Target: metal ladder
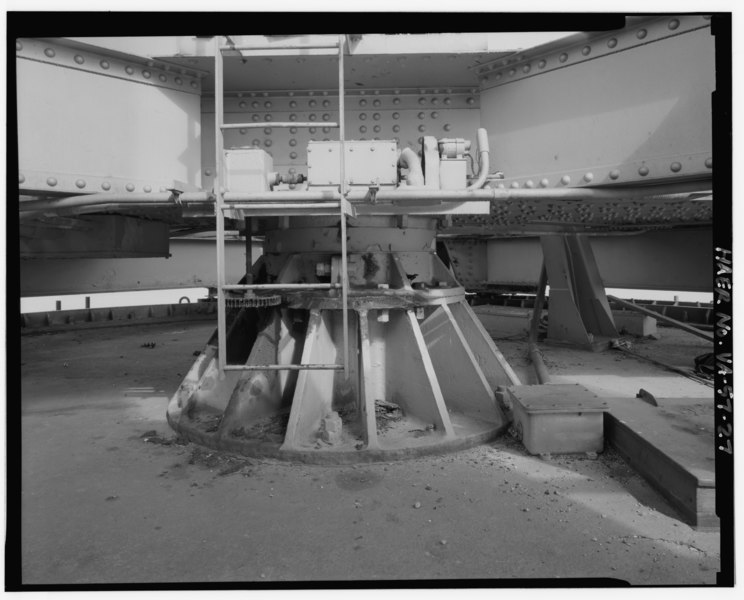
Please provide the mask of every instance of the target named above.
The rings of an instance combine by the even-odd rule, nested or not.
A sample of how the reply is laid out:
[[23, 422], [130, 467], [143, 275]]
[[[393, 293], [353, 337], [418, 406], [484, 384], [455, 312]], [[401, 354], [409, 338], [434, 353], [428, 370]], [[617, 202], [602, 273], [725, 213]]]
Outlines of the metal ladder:
[[[304, 45], [288, 43], [280, 44], [244, 46], [236, 45], [230, 36], [215, 36], [215, 149], [216, 155], [214, 187], [215, 198], [218, 310], [218, 366], [220, 379], [226, 371], [275, 370], [343, 370], [345, 377], [349, 377], [348, 282], [347, 259], [347, 215], [353, 214], [353, 209], [346, 198], [345, 162], [344, 73], [344, 49], [345, 37], [341, 34], [335, 43], [311, 44]], [[247, 202], [237, 203], [225, 201], [224, 180], [225, 176], [224, 157], [224, 130], [230, 129], [266, 127], [265, 123], [224, 123], [224, 51], [239, 52], [242, 57], [245, 51], [328, 49], [338, 48], [338, 78], [339, 116], [338, 123], [324, 123], [325, 127], [339, 128], [340, 158], [340, 185], [338, 201], [318, 203], [293, 203], [272, 202], [255, 203]], [[343, 324], [343, 364], [309, 364], [233, 365], [227, 364], [226, 290], [303, 290], [340, 289], [342, 294]], [[241, 209], [244, 215], [287, 216], [294, 214], [328, 214], [330, 208], [336, 208], [340, 217], [341, 231], [341, 283], [315, 284], [241, 284], [225, 285], [225, 242], [224, 211], [232, 209]], [[317, 122], [272, 122], [270, 127], [317, 127]], [[220, 37], [225, 37], [229, 43], [221, 46]]]

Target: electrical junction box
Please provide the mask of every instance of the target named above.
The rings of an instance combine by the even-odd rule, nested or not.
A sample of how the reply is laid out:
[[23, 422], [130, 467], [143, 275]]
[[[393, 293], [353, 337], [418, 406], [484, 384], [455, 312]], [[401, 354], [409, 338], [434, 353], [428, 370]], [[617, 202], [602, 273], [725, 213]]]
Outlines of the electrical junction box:
[[273, 169], [273, 158], [262, 149], [251, 147], [225, 150], [224, 155], [225, 177], [225, 191], [232, 192], [262, 192], [270, 190], [269, 177]]
[[464, 190], [467, 186], [467, 159], [463, 158], [455, 159], [442, 159], [440, 162], [440, 189], [445, 190]]
[[579, 384], [547, 384], [530, 386], [514, 386], [507, 389], [511, 398], [514, 426], [529, 453], [534, 454], [602, 452], [604, 446], [603, 425], [604, 414], [608, 409], [608, 403]]
[[[367, 141], [351, 140], [344, 143], [346, 159], [345, 168], [345, 176], [349, 186], [363, 186], [378, 185], [383, 188], [397, 186], [397, 164], [398, 156], [396, 141], [372, 140]], [[307, 152], [308, 162], [308, 186], [340, 186], [340, 158], [338, 141], [309, 141]]]

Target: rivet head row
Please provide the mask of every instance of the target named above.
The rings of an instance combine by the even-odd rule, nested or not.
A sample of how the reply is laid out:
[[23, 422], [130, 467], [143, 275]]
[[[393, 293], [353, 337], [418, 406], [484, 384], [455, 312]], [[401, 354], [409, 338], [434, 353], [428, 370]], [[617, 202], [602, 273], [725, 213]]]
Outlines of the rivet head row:
[[568, 175], [563, 175], [560, 180], [562, 184], [567, 185], [571, 182], [571, 177]]
[[145, 185], [143, 188], [144, 192], [149, 193], [153, 190], [152, 189], [150, 185]]
[[607, 42], [607, 46], [612, 49], [613, 48], [614, 48], [617, 46], [618, 40], [615, 38], [610, 38]]
[[546, 188], [549, 184], [549, 180], [546, 178], [542, 178], [539, 183], [540, 187]]
[[53, 187], [57, 185], [57, 179], [53, 177], [48, 177], [46, 181], [47, 185]]
[[135, 72], [134, 71], [133, 67], [129, 66], [126, 66], [125, 68], [125, 72], [130, 75], [131, 75]]
[[587, 183], [592, 181], [594, 177], [593, 173], [589, 172], [588, 172], [583, 176], [583, 180]]
[[144, 76], [147, 80], [148, 79], [151, 77], [151, 72], [147, 70], [143, 70], [142, 72], [143, 78]]
[[44, 50], [44, 54], [48, 57], [51, 58], [55, 56], [56, 54], [55, 50], [51, 48], [47, 48]]
[[23, 184], [25, 181], [25, 176], [23, 174], [19, 174], [19, 184]]
[[671, 30], [675, 30], [679, 27], [680, 23], [681, 22], [677, 19], [671, 19], [668, 24], [668, 28]]
[[129, 183], [127, 185], [126, 183], [125, 189], [130, 192], [133, 192], [135, 188], [135, 187], [133, 184]]
[[559, 57], [559, 61], [562, 63], [566, 62], [566, 61], [568, 58], [568, 54], [566, 53], [562, 53]]
[[647, 30], [645, 29], [641, 29], [636, 33], [636, 37], [639, 39], [644, 39], [647, 35]]
[[705, 167], [711, 169], [713, 165], [713, 159], [711, 158], [707, 158], [705, 161]]
[[101, 184], [101, 188], [105, 191], [107, 191], [111, 189], [111, 185], [109, 182], [105, 181]]
[[682, 166], [680, 162], [675, 162], [671, 163], [670, 168], [672, 172], [679, 172], [682, 168]]
[[110, 64], [107, 60], [103, 59], [105, 60], [101, 60], [99, 64], [100, 64], [101, 68], [105, 69], [106, 70], [110, 68]]
[[82, 64], [85, 62], [85, 58], [81, 55], [80, 56], [79, 54], [74, 56], [74, 62], [78, 64]]
[[80, 188], [81, 189], [86, 187], [86, 181], [83, 179], [77, 179], [75, 183], [76, 187]]
[[538, 62], [538, 68], [542, 69], [543, 68], [546, 66], [546, 61], [547, 60], [543, 59]]
[[591, 52], [591, 46], [587, 45], [588, 46], [584, 46], [581, 51], [582, 55], [586, 56], [590, 54]]
[[20, 41], [16, 41], [16, 51], [20, 51], [23, 49], [23, 45]]
[[610, 179], [616, 180], [617, 179], [618, 179], [620, 175], [620, 171], [618, 170], [611, 170], [609, 174]]
[[642, 176], [645, 176], [649, 174], [649, 169], [647, 166], [643, 165], [638, 169], [638, 173]]

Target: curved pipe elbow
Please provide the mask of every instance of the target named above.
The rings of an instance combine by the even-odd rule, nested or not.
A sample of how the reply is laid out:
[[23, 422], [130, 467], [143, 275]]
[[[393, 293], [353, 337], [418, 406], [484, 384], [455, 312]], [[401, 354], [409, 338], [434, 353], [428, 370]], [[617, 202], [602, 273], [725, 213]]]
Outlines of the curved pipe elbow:
[[479, 173], [476, 181], [466, 188], [468, 190], [477, 190], [483, 188], [485, 184], [489, 169], [489, 143], [486, 129], [480, 127], [477, 132], [477, 137], [479, 153]]
[[406, 148], [402, 150], [398, 160], [398, 166], [409, 169], [409, 173], [407, 179], [408, 186], [423, 186], [425, 182], [423, 171], [417, 154], [411, 148]]

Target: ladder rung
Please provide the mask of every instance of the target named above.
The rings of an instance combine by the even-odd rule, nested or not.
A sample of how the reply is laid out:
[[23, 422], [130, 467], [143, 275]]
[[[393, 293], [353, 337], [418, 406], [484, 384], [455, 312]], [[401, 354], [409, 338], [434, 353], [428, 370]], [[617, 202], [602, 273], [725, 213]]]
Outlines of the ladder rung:
[[272, 44], [248, 46], [246, 45], [232, 45], [220, 46], [220, 51], [252, 51], [275, 50], [303, 50], [326, 49], [338, 49], [339, 45], [339, 42], [327, 42], [325, 43], [321, 43], [304, 45], [292, 44]]
[[249, 210], [253, 209], [258, 210], [279, 209], [277, 210], [314, 209], [336, 209], [340, 208], [339, 202], [335, 202], [315, 203], [311, 202], [295, 203], [283, 203], [279, 202], [267, 203], [250, 202], [252, 203], [237, 203], [223, 204], [220, 209], [224, 210], [237, 209]]
[[239, 129], [276, 127], [280, 128], [303, 127], [301, 128], [319, 127], [338, 128], [339, 124], [336, 122], [327, 122], [323, 121], [319, 122], [278, 122], [267, 121], [263, 122], [239, 123], [224, 123], [220, 125], [220, 129]]
[[334, 364], [288, 364], [286, 365], [270, 364], [268, 365], [225, 365], [224, 370], [229, 371], [246, 371], [269, 370], [343, 370], [345, 366]]
[[333, 283], [290, 284], [285, 283], [283, 284], [233, 284], [221, 286], [224, 291], [236, 290], [283, 290], [306, 289], [337, 289], [341, 287], [341, 284]]

